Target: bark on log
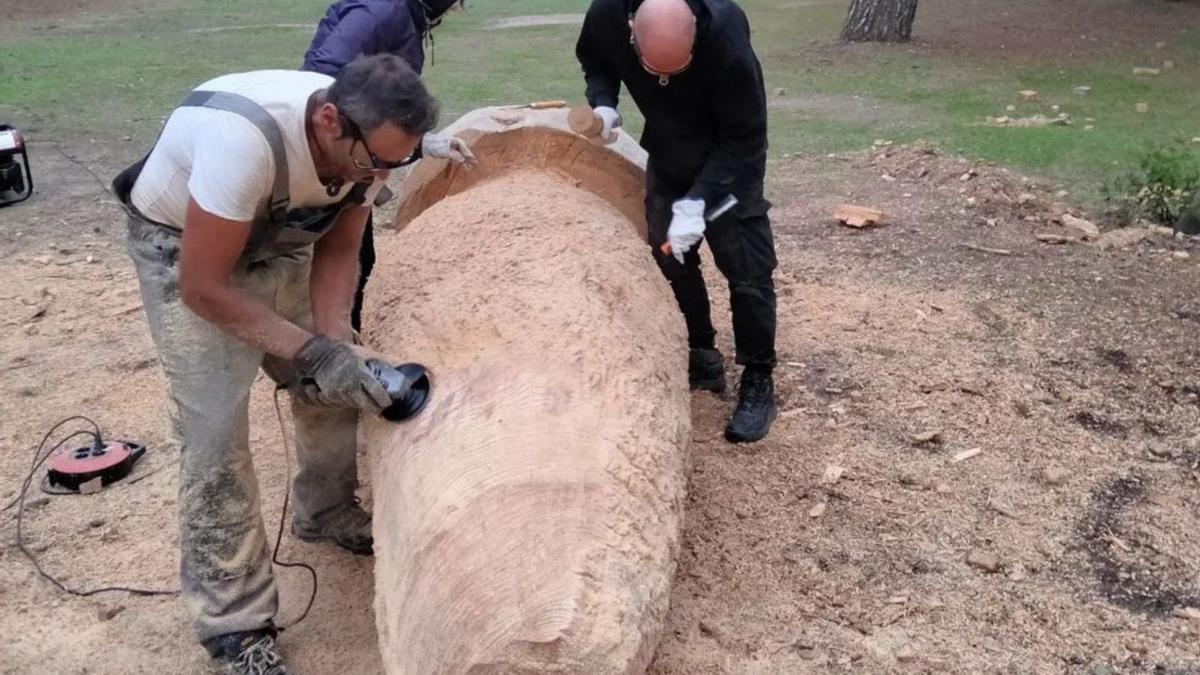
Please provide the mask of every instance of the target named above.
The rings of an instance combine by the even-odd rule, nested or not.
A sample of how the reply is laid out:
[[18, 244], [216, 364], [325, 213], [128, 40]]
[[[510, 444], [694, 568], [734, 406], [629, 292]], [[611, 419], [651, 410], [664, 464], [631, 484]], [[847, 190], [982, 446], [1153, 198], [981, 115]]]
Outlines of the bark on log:
[[851, 0], [850, 6], [841, 36], [845, 41], [870, 41], [903, 42], [909, 41], [917, 7], [917, 0]]
[[399, 424], [370, 419], [365, 430], [371, 456], [376, 564], [376, 617], [383, 662], [388, 673], [638, 673], [646, 669], [661, 632], [676, 558], [690, 429], [684, 329], [679, 312], [642, 239], [642, 176], [637, 146], [625, 137], [616, 152], [566, 132], [566, 111], [483, 111], [475, 111], [446, 130], [471, 140], [482, 166], [469, 172], [422, 160], [403, 184], [398, 212], [402, 230], [376, 238], [378, 260], [364, 311], [367, 343], [396, 362], [420, 361], [432, 371], [433, 399], [418, 417]]

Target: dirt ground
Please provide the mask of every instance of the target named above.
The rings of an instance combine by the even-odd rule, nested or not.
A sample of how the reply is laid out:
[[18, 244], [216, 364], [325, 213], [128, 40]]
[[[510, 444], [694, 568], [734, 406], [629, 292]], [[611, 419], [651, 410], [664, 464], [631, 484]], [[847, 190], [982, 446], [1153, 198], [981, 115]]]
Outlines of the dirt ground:
[[[835, 157], [805, 156], [774, 162], [768, 171], [778, 252], [780, 417], [766, 442], [735, 448], [720, 437], [734, 398], [695, 394], [693, 464], [680, 569], [653, 673], [1200, 673], [1200, 592], [1200, 244], [1158, 232], [1129, 230], [1088, 241], [1062, 222], [1073, 197], [1005, 171], [914, 148], [883, 148]], [[34, 486], [25, 513], [25, 539], [47, 568], [76, 589], [115, 584], [171, 589], [177, 584], [175, 451], [169, 447], [163, 380], [142, 317], [132, 268], [123, 250], [123, 219], [99, 184], [140, 151], [127, 142], [32, 145], [39, 194], [23, 205], [0, 209], [0, 254], [8, 264], [0, 295], [0, 508], [14, 498], [41, 434], [66, 415], [88, 414], [112, 437], [137, 439], [151, 448], [132, 479], [95, 496], [46, 497]], [[0, 514], [0, 673], [150, 673], [203, 671], [206, 658], [192, 640], [180, 600], [113, 594], [73, 598], [42, 582], [14, 544], [15, 525], [10, 508]], [[1149, 49], [1171, 29], [1151, 3], [1069, 0], [1041, 5], [1074, 23], [1069, 44], [1049, 19], [1030, 21], [1022, 6], [990, 14], [972, 0], [973, 30], [944, 11], [920, 16], [916, 38], [936, 20], [954, 37], [922, 44], [949, 49], [1053, 50], [1078, 56], [1113, 45]], [[283, 634], [281, 645], [297, 673], [377, 673], [370, 561], [284, 536], [281, 557], [314, 564], [321, 584], [309, 618]], [[252, 438], [267, 527], [274, 536], [287, 472], [269, 385], [260, 381], [252, 400]], [[4, 4], [18, 19], [49, 20], [130, 4], [121, 0]], [[837, 226], [828, 215], [839, 202], [858, 202], [886, 210], [887, 225], [860, 231]], [[285, 625], [303, 609], [310, 587], [304, 572], [279, 568]], [[733, 355], [720, 277], [709, 267], [724, 353]]]
[[[1200, 320], [1197, 243], [1139, 229], [1076, 242], [1079, 232], [1057, 223], [1070, 198], [996, 167], [978, 166], [919, 147], [784, 160], [770, 169], [779, 262], [779, 419], [768, 441], [735, 448], [720, 438], [733, 399], [694, 395], [695, 442], [684, 546], [667, 628], [652, 673], [951, 672], [1200, 672], [1200, 621], [1177, 616], [1200, 604], [1200, 496], [1200, 353], [1195, 338]], [[89, 414], [113, 437], [139, 439], [151, 448], [132, 480], [95, 496], [44, 497], [35, 488], [25, 515], [26, 540], [47, 566], [74, 588], [114, 583], [169, 589], [176, 583], [175, 452], [168, 446], [163, 383], [143, 321], [116, 207], [82, 166], [110, 176], [128, 150], [94, 143], [75, 155], [35, 144], [35, 168], [48, 179], [36, 199], [1, 212], [0, 252], [10, 265], [0, 297], [0, 395], [7, 421], [0, 433], [0, 504], [13, 498], [41, 433], [67, 414]], [[121, 673], [198, 671], [205, 665], [178, 600], [113, 594], [72, 598], [41, 582], [13, 543], [11, 509], [0, 523], [0, 631], [9, 636], [2, 672]], [[310, 617], [283, 635], [282, 645], [298, 672], [376, 673], [370, 561], [285, 537], [281, 557], [315, 564], [321, 587]], [[269, 387], [261, 382], [252, 401], [252, 437], [268, 529], [277, 526], [286, 469]], [[840, 227], [828, 216], [841, 200], [876, 205], [890, 214], [886, 226], [860, 231]], [[280, 570], [285, 622], [301, 610], [310, 586], [303, 571]], [[1059, 245], [1037, 240], [1039, 233], [1071, 240]], [[722, 294], [717, 293], [716, 314], [727, 316]], [[1115, 236], [1141, 240], [1112, 248]]]

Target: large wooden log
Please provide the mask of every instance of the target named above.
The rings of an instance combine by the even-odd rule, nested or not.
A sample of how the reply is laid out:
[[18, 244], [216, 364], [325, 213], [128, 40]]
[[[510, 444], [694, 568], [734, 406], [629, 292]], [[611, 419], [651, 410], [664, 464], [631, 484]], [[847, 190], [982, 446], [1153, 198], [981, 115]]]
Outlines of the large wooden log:
[[417, 418], [398, 424], [369, 420], [366, 434], [372, 462], [377, 624], [384, 665], [389, 673], [634, 673], [646, 670], [662, 628], [678, 546], [690, 425], [684, 329], [678, 310], [642, 239], [642, 175], [636, 148], [627, 138], [614, 151], [566, 132], [566, 111], [482, 111], [471, 114], [446, 130], [470, 139], [482, 165], [470, 172], [423, 161], [405, 182], [399, 209], [400, 233], [377, 239], [378, 261], [366, 299], [366, 341], [394, 361], [419, 361], [431, 368], [432, 401]]

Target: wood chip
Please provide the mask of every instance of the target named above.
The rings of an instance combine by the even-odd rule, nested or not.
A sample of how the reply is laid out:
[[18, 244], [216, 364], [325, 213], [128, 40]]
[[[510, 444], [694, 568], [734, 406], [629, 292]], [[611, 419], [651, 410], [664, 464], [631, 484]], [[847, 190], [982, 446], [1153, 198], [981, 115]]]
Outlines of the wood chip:
[[931, 430], [910, 435], [910, 439], [913, 444], [940, 443], [942, 439], [941, 430]]
[[1075, 229], [1081, 232], [1088, 237], [1096, 238], [1100, 235], [1099, 228], [1093, 223], [1086, 219], [1076, 217], [1068, 213], [1064, 213], [1061, 218], [1064, 225]]
[[1102, 538], [1113, 546], [1120, 549], [1125, 552], [1131, 552], [1132, 548], [1118, 537], [1111, 535], [1106, 535]]
[[835, 209], [833, 217], [843, 225], [855, 228], [863, 228], [882, 223], [885, 216], [884, 212], [877, 209], [849, 204], [842, 204]]
[[1200, 621], [1200, 609], [1193, 607], [1177, 607], [1172, 610], [1172, 616], [1196, 621]]
[[974, 251], [1004, 256], [1012, 255], [1012, 250], [987, 247], [971, 243], [962, 243], [963, 247]]
[[828, 465], [825, 469], [820, 481], [822, 485], [833, 485], [837, 483], [843, 475], [845, 471], [845, 468], [837, 465]]
[[982, 453], [984, 449], [977, 447], [960, 452], [953, 456], [952, 462], [956, 463], [961, 462], [974, 457]]
[[138, 311], [142, 309], [142, 303], [138, 301], [138, 303], [130, 305], [115, 311], [108, 314], [109, 317], [116, 317], [126, 315]]
[[811, 508], [808, 515], [812, 518], [817, 518], [821, 517], [824, 513], [827, 507], [825, 502], [820, 502]]
[[999, 559], [995, 554], [977, 549], [972, 549], [967, 555], [965, 559], [967, 563], [971, 566], [989, 573], [996, 573], [1001, 567], [1001, 563]]
[[1000, 514], [1017, 521], [1018, 517], [1012, 506], [1003, 500], [992, 497], [988, 501], [988, 507], [992, 510]]
[[1066, 482], [1069, 477], [1067, 470], [1059, 466], [1051, 465], [1043, 468], [1041, 472], [1041, 477], [1042, 481], [1050, 485], [1060, 485]]

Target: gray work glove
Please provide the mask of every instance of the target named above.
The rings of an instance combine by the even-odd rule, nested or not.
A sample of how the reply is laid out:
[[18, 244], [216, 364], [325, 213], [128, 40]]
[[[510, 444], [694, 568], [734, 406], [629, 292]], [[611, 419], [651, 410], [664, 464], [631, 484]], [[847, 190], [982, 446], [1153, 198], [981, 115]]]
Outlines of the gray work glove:
[[300, 379], [289, 387], [298, 399], [307, 404], [356, 409], [377, 412], [391, 404], [391, 398], [382, 384], [375, 379], [363, 358], [358, 355], [348, 343], [335, 341], [324, 335], [315, 335], [304, 344], [291, 361], [299, 373]]

